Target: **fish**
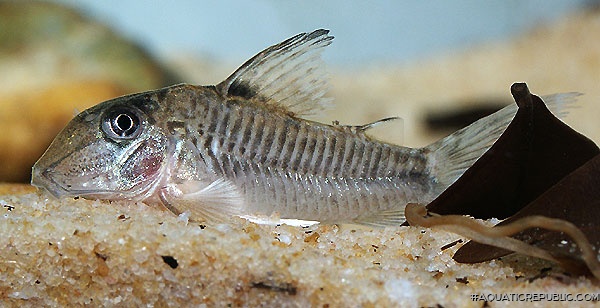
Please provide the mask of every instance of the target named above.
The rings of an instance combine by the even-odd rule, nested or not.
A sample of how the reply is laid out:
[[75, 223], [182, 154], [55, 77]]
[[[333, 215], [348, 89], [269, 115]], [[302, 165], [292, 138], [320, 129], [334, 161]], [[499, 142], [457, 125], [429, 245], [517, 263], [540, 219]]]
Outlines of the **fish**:
[[[327, 80], [321, 53], [334, 40], [327, 29], [319, 29], [312, 32], [302, 33], [265, 49], [247, 61], [220, 84], [205, 86], [179, 84], [155, 90], [123, 96], [103, 102], [76, 115], [56, 137], [32, 169], [32, 184], [58, 198], [77, 197], [92, 199], [140, 201], [165, 208], [177, 215], [185, 214], [194, 221], [223, 221], [234, 215], [265, 223], [265, 217], [335, 224], [354, 224], [372, 226], [397, 226], [405, 221], [404, 210], [407, 203], [429, 203], [455, 181], [497, 140], [516, 113], [517, 107], [513, 104], [425, 147], [413, 148], [380, 141], [368, 134], [368, 129], [394, 118], [385, 119], [364, 125], [325, 124], [305, 119], [307, 115], [323, 109], [331, 100], [327, 95]], [[560, 109], [568, 99], [547, 100], [550, 106]]]

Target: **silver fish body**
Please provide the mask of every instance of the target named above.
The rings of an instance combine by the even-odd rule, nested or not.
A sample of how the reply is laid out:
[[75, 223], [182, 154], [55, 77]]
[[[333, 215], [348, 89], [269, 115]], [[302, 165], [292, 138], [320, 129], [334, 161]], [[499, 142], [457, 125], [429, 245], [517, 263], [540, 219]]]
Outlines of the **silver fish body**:
[[332, 41], [326, 30], [317, 30], [311, 33], [298, 35], [263, 51], [248, 61], [227, 79], [216, 86], [196, 86], [183, 84], [118, 98], [102, 103], [77, 115], [58, 136], [33, 168], [32, 183], [47, 190], [55, 196], [82, 196], [88, 198], [142, 200], [163, 205], [176, 214], [187, 212], [195, 220], [219, 220], [231, 215], [250, 217], [277, 214], [282, 218], [309, 220], [331, 223], [355, 223], [373, 225], [395, 225], [404, 222], [404, 206], [411, 202], [427, 203], [435, 198], [481, 156], [501, 134], [516, 112], [516, 106], [509, 106], [427, 147], [415, 149], [380, 142], [365, 134], [366, 128], [323, 124], [303, 119], [299, 116], [324, 104], [325, 83], [320, 72], [319, 51]]
[[[425, 201], [435, 194], [436, 180], [429, 175], [425, 149], [409, 149], [375, 141], [363, 133], [352, 131], [349, 127], [325, 125], [300, 119], [279, 110], [258, 107], [245, 101], [236, 99], [225, 101], [211, 88], [200, 88], [183, 85], [167, 89], [167, 97], [185, 97], [184, 101], [203, 101], [194, 108], [177, 108], [170, 111], [172, 121], [164, 122], [164, 127], [177, 127], [180, 131], [174, 141], [179, 140], [181, 152], [176, 153], [176, 165], [172, 170], [185, 172], [171, 175], [175, 177], [168, 183], [183, 183], [190, 180], [203, 182], [202, 188], [217, 181], [226, 181], [232, 185], [230, 199], [238, 198], [243, 205], [233, 213], [248, 215], [258, 214], [269, 215], [275, 212], [282, 217], [324, 221], [351, 221], [367, 214], [371, 215], [399, 208], [397, 200]], [[177, 209], [178, 199], [165, 197], [164, 201]], [[187, 110], [183, 115], [179, 110]], [[233, 206], [229, 204], [221, 208]]]

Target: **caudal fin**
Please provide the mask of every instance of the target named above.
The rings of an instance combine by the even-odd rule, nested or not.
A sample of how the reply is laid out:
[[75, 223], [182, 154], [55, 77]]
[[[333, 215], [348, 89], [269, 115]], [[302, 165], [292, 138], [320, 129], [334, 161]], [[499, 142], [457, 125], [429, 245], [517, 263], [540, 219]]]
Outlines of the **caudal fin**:
[[[518, 109], [517, 104], [512, 104], [490, 115], [480, 119], [468, 126], [426, 147], [425, 150], [433, 154], [429, 162], [429, 169], [434, 176], [439, 180], [432, 192], [434, 198], [442, 192], [462, 175], [480, 157], [489, 149], [505, 130], [514, 117]], [[563, 118], [568, 114], [567, 110], [572, 107], [580, 93], [571, 92], [551, 95], [542, 97], [548, 108], [559, 118]]]

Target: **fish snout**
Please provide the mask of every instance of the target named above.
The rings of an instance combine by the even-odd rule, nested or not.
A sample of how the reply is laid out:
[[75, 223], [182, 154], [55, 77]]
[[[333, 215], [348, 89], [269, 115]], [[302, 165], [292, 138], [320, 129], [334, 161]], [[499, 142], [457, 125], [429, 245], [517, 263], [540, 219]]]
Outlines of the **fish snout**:
[[50, 173], [50, 170], [44, 168], [40, 168], [36, 163], [32, 169], [32, 174], [31, 185], [48, 192], [55, 197], [58, 198], [68, 195], [68, 191], [60, 185], [54, 181]]

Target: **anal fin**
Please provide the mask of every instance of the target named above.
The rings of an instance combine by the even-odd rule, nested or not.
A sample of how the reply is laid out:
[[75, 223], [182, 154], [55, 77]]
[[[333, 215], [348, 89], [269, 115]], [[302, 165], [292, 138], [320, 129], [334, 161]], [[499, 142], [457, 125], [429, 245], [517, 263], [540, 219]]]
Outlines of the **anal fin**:
[[404, 214], [404, 206], [400, 209], [385, 210], [379, 211], [366, 213], [352, 220], [351, 223], [361, 225], [376, 227], [396, 226], [400, 226], [406, 220]]

